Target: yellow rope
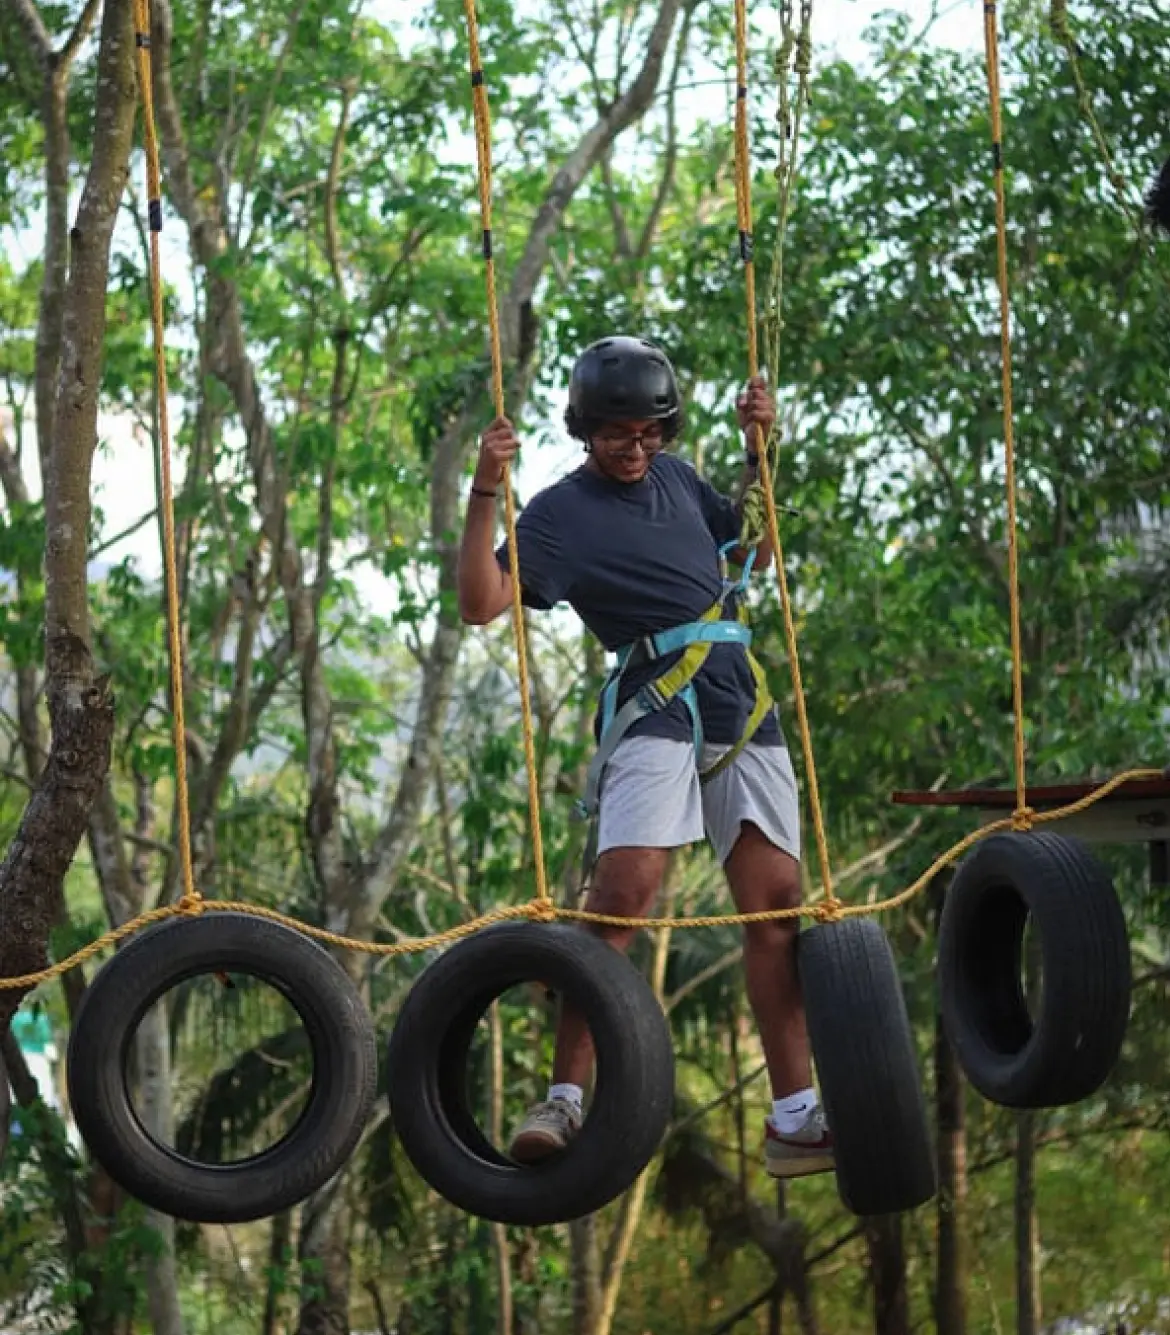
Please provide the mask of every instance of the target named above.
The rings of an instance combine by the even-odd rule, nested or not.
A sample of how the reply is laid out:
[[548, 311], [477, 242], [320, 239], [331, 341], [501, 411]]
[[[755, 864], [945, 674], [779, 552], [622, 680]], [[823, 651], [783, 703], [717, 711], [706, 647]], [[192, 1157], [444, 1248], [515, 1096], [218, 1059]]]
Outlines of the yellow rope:
[[176, 800], [178, 816], [178, 843], [183, 891], [178, 905], [185, 911], [197, 911], [202, 897], [194, 881], [186, 759], [181, 631], [175, 541], [163, 300], [160, 248], [162, 222], [159, 153], [154, 114], [150, 49], [150, 14], [147, 0], [135, 0], [136, 45], [143, 109], [150, 246], [151, 311], [160, 443], [161, 475], [168, 638], [172, 702], [172, 732], [175, 757]]
[[[270, 920], [327, 944], [381, 957], [404, 956], [444, 947], [490, 926], [509, 921], [570, 921], [653, 930], [695, 927], [729, 926], [806, 917], [819, 921], [881, 913], [896, 909], [924, 890], [934, 875], [985, 837], [1013, 828], [1014, 817], [1005, 817], [973, 831], [936, 859], [917, 881], [898, 894], [878, 903], [849, 905], [823, 900], [792, 908], [747, 913], [683, 918], [629, 918], [564, 908], [536, 899], [517, 905], [499, 907], [449, 929], [420, 938], [392, 943], [372, 942], [349, 937], [305, 923], [279, 911], [247, 902], [200, 900], [202, 912], [231, 912]], [[0, 979], [0, 990], [25, 990], [57, 978], [143, 928], [189, 912], [180, 902], [144, 912], [44, 970]], [[1164, 778], [1161, 769], [1139, 768], [1117, 774], [1094, 791], [1069, 805], [1033, 814], [1033, 824], [1057, 820], [1088, 808], [1126, 781]]]
[[[759, 486], [763, 499], [783, 617], [788, 656], [825, 904], [831, 913], [840, 907], [834, 893], [829, 851], [801, 673], [794, 620], [785, 568], [784, 551], [779, 531], [768, 448], [757, 425], [756, 440], [760, 472]], [[735, 164], [737, 207], [741, 254], [744, 263], [749, 377], [759, 373], [750, 179], [750, 152], [747, 117], [747, 29], [746, 0], [735, 0], [736, 71]]]
[[[937, 858], [915, 882], [893, 897], [871, 904], [843, 905], [833, 894], [789, 602], [766, 450], [760, 453], [770, 535], [773, 541], [787, 637], [825, 888], [825, 897], [811, 904], [763, 912], [682, 918], [628, 918], [557, 907], [547, 892], [540, 839], [539, 798], [532, 740], [511, 493], [507, 492], [515, 617], [537, 873], [536, 898], [524, 904], [495, 908], [472, 920], [429, 936], [391, 943], [368, 942], [307, 924], [281, 912], [252, 903], [203, 899], [193, 883], [184, 749], [182, 680], [164, 357], [161, 270], [158, 242], [161, 219], [158, 154], [150, 90], [147, 0], [135, 0], [144, 103], [151, 226], [152, 320], [160, 401], [160, 430], [163, 472], [164, 555], [166, 561], [177, 786], [184, 893], [176, 903], [147, 910], [45, 969], [0, 980], [0, 990], [26, 990], [59, 977], [149, 925], [194, 912], [231, 912], [270, 920], [327, 944], [382, 957], [404, 956], [444, 947], [493, 925], [511, 921], [568, 921], [650, 929], [723, 926], [806, 917], [821, 921], [886, 912], [901, 906], [926, 888], [936, 873], [983, 839], [995, 833], [1055, 821], [1089, 808], [1126, 782], [1163, 779], [1162, 769], [1142, 767], [1118, 773], [1078, 800], [1043, 812], [1031, 812], [1023, 803], [1022, 697], [1014, 548], [1015, 523], [1013, 453], [1010, 413], [1010, 349], [1006, 319], [1007, 279], [996, 36], [993, 13], [986, 24], [993, 135], [996, 146], [997, 211], [1005, 370], [1005, 428], [1009, 473], [1009, 542], [1013, 620], [1014, 701], [1017, 724], [1017, 808], [1012, 814], [973, 831]], [[480, 70], [473, 0], [465, 0], [469, 18], [480, 167], [480, 195], [484, 221], [493, 363], [493, 387], [497, 412], [502, 412], [503, 392], [494, 278], [490, 249], [490, 154], [487, 105]], [[750, 219], [746, 121], [737, 125], [737, 186], [741, 229]], [[746, 74], [746, 26], [743, 0], [736, 0], [738, 85], [743, 88]], [[754, 289], [749, 243], [746, 262], [749, 309], [749, 361], [754, 375], [756, 360]], [[737, 118], [746, 114], [745, 97], [738, 97]]]
[[[477, 152], [478, 177], [492, 368], [492, 390], [496, 416], [501, 418], [505, 412], [501, 344], [492, 237], [490, 112], [482, 64], [475, 0], [463, 0], [467, 24]], [[516, 647], [521, 708], [523, 743], [528, 786], [529, 810], [537, 900], [551, 909], [552, 901], [547, 882], [543, 848], [539, 780], [536, 757], [517, 540], [515, 505], [509, 464], [504, 471], [505, 516], [511, 580], [513, 633]]]

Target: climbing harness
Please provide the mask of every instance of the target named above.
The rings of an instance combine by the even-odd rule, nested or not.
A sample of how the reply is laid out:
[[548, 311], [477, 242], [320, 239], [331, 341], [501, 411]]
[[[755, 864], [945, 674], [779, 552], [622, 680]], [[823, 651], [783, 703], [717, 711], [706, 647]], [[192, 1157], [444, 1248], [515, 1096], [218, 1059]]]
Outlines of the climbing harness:
[[[616, 650], [616, 663], [601, 689], [599, 742], [586, 776], [583, 795], [576, 804], [576, 815], [591, 822], [582, 863], [584, 878], [588, 878], [596, 859], [599, 805], [605, 768], [623, 739], [638, 721], [667, 707], [674, 699], [681, 699], [690, 714], [694, 750], [701, 783], [706, 783], [734, 760], [755, 735], [773, 703], [764, 669], [750, 650], [753, 636], [742, 600], [755, 558], [754, 548], [747, 553], [740, 579], [731, 581], [727, 574], [727, 555], [739, 543], [732, 541], [719, 548], [722, 589], [716, 601], [696, 620], [643, 636]], [[753, 706], [740, 736], [717, 760], [704, 769], [701, 765], [704, 733], [694, 680], [716, 644], [741, 645], [754, 682]], [[617, 703], [626, 670], [671, 657], [673, 662], [658, 676], [638, 688], [619, 708]], [[724, 615], [729, 601], [734, 604], [735, 620]]]

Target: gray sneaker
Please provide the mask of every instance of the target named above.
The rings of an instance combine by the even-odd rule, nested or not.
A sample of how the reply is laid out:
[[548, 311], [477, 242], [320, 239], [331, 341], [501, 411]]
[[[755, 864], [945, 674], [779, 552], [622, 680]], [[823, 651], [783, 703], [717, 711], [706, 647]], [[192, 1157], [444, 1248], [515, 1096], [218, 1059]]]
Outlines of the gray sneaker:
[[508, 1150], [510, 1157], [520, 1164], [536, 1163], [564, 1149], [580, 1129], [583, 1117], [574, 1104], [559, 1098], [537, 1104], [531, 1109], [513, 1137]]
[[773, 1126], [771, 1118], [766, 1119], [765, 1146], [765, 1163], [768, 1174], [776, 1178], [788, 1178], [830, 1171], [835, 1167], [832, 1137], [826, 1125], [820, 1106], [811, 1110], [803, 1125], [791, 1133], [781, 1133]]

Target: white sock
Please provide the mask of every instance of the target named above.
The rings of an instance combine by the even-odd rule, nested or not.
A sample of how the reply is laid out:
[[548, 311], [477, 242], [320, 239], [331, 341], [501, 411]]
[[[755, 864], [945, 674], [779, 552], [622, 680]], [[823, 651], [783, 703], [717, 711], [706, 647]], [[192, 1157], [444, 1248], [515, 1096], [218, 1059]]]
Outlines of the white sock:
[[811, 1087], [773, 1101], [772, 1124], [781, 1134], [792, 1134], [801, 1128], [812, 1111], [816, 1108], [818, 1100], [815, 1089]]
[[555, 1083], [550, 1085], [548, 1095], [549, 1101], [559, 1099], [572, 1104], [579, 1114], [583, 1113], [583, 1102], [584, 1092], [581, 1086], [569, 1083]]

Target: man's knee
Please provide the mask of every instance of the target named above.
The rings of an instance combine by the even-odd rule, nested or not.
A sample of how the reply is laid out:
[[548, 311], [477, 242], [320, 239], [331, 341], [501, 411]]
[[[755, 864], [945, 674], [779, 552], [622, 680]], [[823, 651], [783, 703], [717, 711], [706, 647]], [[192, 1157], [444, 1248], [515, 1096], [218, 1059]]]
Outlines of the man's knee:
[[670, 849], [621, 847], [607, 850], [599, 857], [592, 881], [587, 904], [588, 911], [623, 917], [644, 917], [662, 884], [670, 854]]
[[[786, 918], [744, 924], [744, 948], [746, 953], [772, 956], [792, 948], [799, 929], [799, 918]], [[788, 905], [776, 905], [778, 909]]]
[[[794, 909], [800, 905], [802, 894], [800, 867], [796, 859], [772, 843], [754, 823], [745, 822], [726, 869], [737, 908], [742, 913], [775, 912]], [[745, 950], [768, 953], [789, 948], [799, 927], [799, 917], [794, 916], [745, 924]]]

